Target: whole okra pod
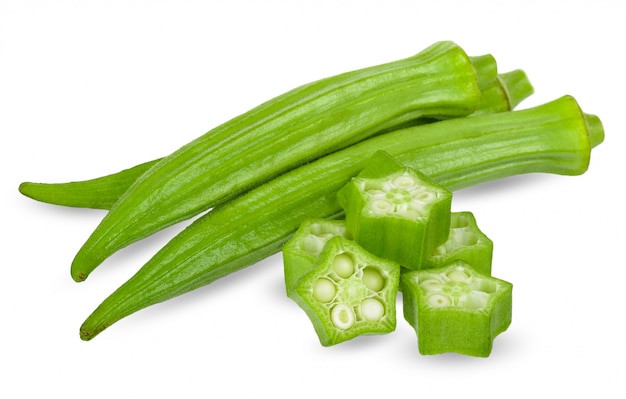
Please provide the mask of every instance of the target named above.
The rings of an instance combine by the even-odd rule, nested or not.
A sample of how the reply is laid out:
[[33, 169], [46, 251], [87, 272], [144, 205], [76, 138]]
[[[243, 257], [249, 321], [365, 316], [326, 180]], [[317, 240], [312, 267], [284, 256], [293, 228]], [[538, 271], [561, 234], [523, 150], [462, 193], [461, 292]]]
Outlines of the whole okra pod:
[[[46, 183], [24, 182], [19, 186], [19, 190], [23, 195], [38, 201], [57, 205], [109, 210], [137, 179], [158, 162], [161, 158], [142, 163], [115, 173], [91, 179], [60, 183]], [[481, 98], [479, 108], [469, 116], [487, 113], [511, 111], [522, 101], [533, 93], [533, 88], [527, 76], [523, 70], [516, 70], [494, 75], [496, 66], [494, 57], [486, 56], [470, 57], [476, 70], [481, 90]], [[378, 134], [416, 125], [432, 122], [437, 120], [421, 118], [417, 120], [412, 120], [382, 131]]]
[[219, 278], [251, 265], [262, 259], [279, 251], [304, 220], [313, 217], [328, 218], [340, 216], [343, 211], [337, 200], [337, 191], [362, 169], [375, 152], [382, 150], [451, 190], [517, 174], [537, 172], [576, 175], [584, 173], [588, 167], [592, 144], [601, 142], [604, 134], [600, 120], [583, 113], [575, 100], [568, 95], [557, 100], [534, 108], [511, 112], [448, 120], [401, 130], [369, 139], [288, 172], [207, 213], [193, 222], [160, 250], [132, 277], [101, 303], [80, 328], [81, 339], [89, 340], [117, 321], [139, 310], [206, 285]]
[[342, 74], [302, 86], [273, 99], [219, 126], [164, 158], [139, 177], [105, 216], [75, 256], [70, 273], [76, 281], [82, 281], [102, 262], [114, 252], [157, 231], [207, 210], [273, 178], [288, 170], [360, 141], [385, 129], [415, 118], [430, 117], [453, 117], [467, 115], [477, 109], [480, 103], [480, 93], [475, 69], [468, 55], [453, 42], [438, 42], [412, 57], [389, 63]]

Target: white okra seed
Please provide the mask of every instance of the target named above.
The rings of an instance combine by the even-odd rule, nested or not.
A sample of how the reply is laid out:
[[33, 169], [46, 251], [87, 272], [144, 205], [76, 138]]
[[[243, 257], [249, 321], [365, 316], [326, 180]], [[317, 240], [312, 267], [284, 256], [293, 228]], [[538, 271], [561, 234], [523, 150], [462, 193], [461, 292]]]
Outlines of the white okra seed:
[[338, 276], [342, 278], [347, 278], [354, 273], [354, 262], [352, 258], [349, 254], [345, 253], [340, 254], [336, 255], [333, 261], [333, 269]]
[[327, 303], [331, 301], [334, 297], [336, 293], [336, 288], [333, 282], [326, 278], [320, 278], [314, 283], [313, 290], [313, 297], [317, 300], [323, 303]]
[[335, 305], [331, 311], [331, 320], [334, 325], [338, 328], [345, 330], [349, 328], [354, 324], [355, 320], [355, 315], [352, 307], [342, 303]]
[[370, 321], [378, 321], [383, 317], [385, 313], [385, 309], [383, 305], [379, 300], [372, 298], [368, 298], [361, 302], [360, 307], [360, 311], [361, 315], [365, 320]]
[[406, 189], [413, 187], [416, 183], [414, 179], [409, 175], [402, 175], [393, 179], [392, 184], [396, 187]]
[[377, 268], [370, 266], [363, 268], [362, 280], [366, 287], [372, 291], [379, 292], [384, 286], [385, 281], [383, 276]]
[[450, 297], [444, 294], [440, 294], [438, 293], [436, 294], [430, 295], [427, 300], [430, 305], [434, 307], [441, 307], [448, 306], [452, 304]]

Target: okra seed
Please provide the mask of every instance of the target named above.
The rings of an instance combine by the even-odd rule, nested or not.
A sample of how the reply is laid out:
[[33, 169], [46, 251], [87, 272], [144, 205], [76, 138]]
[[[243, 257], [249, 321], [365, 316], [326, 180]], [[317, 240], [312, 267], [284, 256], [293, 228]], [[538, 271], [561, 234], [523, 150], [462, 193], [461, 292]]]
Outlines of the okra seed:
[[447, 276], [453, 281], [461, 282], [462, 281], [467, 281], [470, 277], [464, 270], [460, 269], [456, 269], [448, 273]]
[[345, 304], [341, 303], [334, 306], [331, 311], [331, 320], [334, 325], [338, 328], [344, 330], [348, 329], [354, 324], [355, 320], [355, 314], [352, 308]]
[[436, 198], [435, 194], [431, 192], [422, 190], [417, 190], [412, 193], [413, 200], [414, 199], [420, 202], [427, 202], [431, 201]]
[[406, 189], [410, 188], [416, 185], [416, 183], [414, 179], [409, 175], [402, 175], [393, 179], [392, 184], [396, 187]]
[[360, 311], [361, 315], [365, 320], [370, 321], [378, 321], [383, 317], [385, 313], [385, 309], [383, 305], [379, 300], [372, 298], [368, 298], [363, 301], [360, 306]]
[[441, 294], [434, 294], [430, 296], [429, 296], [427, 300], [430, 305], [436, 307], [442, 307], [451, 305], [452, 301], [451, 300], [447, 295]]
[[346, 253], [336, 255], [333, 261], [333, 269], [336, 274], [341, 278], [347, 278], [354, 273], [354, 262], [351, 256]]
[[383, 276], [377, 268], [370, 266], [363, 268], [363, 274], [362, 278], [363, 282], [367, 288], [373, 291], [378, 292], [384, 287], [385, 280]]
[[371, 210], [376, 213], [386, 213], [392, 211], [393, 209], [392, 203], [386, 200], [382, 199], [378, 199], [371, 202]]
[[433, 288], [439, 288], [443, 286], [443, 282], [439, 280], [434, 278], [430, 278], [422, 281], [419, 284], [424, 287], [428, 289]]
[[313, 290], [313, 297], [320, 302], [327, 303], [331, 301], [334, 297], [336, 293], [336, 288], [332, 281], [326, 278], [320, 278], [314, 283]]

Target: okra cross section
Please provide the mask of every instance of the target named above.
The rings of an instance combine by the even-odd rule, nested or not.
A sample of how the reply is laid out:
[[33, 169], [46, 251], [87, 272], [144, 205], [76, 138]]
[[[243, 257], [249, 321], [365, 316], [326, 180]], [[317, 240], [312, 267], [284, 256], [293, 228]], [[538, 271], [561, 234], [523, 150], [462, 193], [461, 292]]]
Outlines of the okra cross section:
[[425, 268], [434, 268], [443, 266], [457, 260], [464, 260], [469, 264], [477, 271], [482, 274], [491, 275], [493, 244], [492, 240], [479, 229], [474, 214], [468, 211], [462, 212], [453, 212], [451, 215], [450, 226], [450, 230], [447, 241], [435, 249], [435, 251], [425, 259]]
[[321, 218], [309, 218], [302, 222], [302, 223], [292, 238], [286, 242], [282, 250], [283, 259], [285, 284], [288, 297], [291, 297], [297, 283], [301, 278], [315, 268], [318, 262], [325, 244], [332, 238], [338, 236], [351, 239], [344, 220], [333, 220]]
[[345, 212], [345, 217], [348, 230], [359, 244], [375, 255], [392, 260], [411, 270], [422, 269], [425, 258], [447, 239], [450, 227], [452, 193], [442, 186], [433, 182], [417, 170], [404, 166], [387, 153], [380, 151], [373, 156], [365, 169], [338, 192], [338, 199]]
[[494, 338], [510, 326], [512, 314], [512, 283], [479, 273], [465, 262], [460, 260], [440, 268], [414, 271], [403, 274], [402, 279], [403, 311], [404, 317], [413, 327], [417, 334], [419, 352], [425, 355], [453, 352], [469, 356], [488, 357], [492, 350]]
[[383, 334], [394, 331], [396, 327], [396, 299], [400, 276], [400, 265], [394, 262], [379, 258], [367, 252], [355, 242], [339, 236], [329, 239], [321, 255], [318, 265], [298, 282], [293, 299], [303, 309], [310, 319], [322, 346], [331, 346], [354, 338], [361, 335]]

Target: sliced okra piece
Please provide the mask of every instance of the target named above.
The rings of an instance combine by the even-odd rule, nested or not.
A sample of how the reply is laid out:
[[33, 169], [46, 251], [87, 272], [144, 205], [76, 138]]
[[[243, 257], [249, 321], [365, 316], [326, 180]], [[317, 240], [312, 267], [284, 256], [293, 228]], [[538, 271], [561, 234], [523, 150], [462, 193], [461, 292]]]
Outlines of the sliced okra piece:
[[479, 273], [464, 261], [458, 260], [444, 267], [409, 272], [402, 275], [402, 289], [404, 318], [411, 324], [417, 333], [418, 347], [421, 354], [426, 355], [453, 352], [469, 356], [488, 357], [492, 350], [494, 338], [510, 326], [512, 314], [512, 283]]
[[318, 262], [323, 249], [327, 241], [332, 238], [338, 236], [351, 239], [351, 236], [347, 230], [344, 220], [333, 220], [321, 218], [309, 218], [302, 223], [292, 238], [286, 242], [282, 250], [284, 270], [284, 276], [287, 296], [291, 297], [297, 283], [301, 278], [315, 268]]
[[464, 260], [479, 273], [487, 275], [491, 275], [491, 271], [493, 248], [493, 241], [483, 233], [478, 227], [475, 216], [470, 212], [455, 212], [451, 213], [450, 230], [447, 241], [435, 249], [433, 253], [425, 259], [424, 268], [434, 268], [443, 266], [457, 260]]
[[449, 190], [434, 182], [418, 171], [403, 165], [386, 152], [378, 151], [371, 159], [365, 169], [338, 192], [338, 199], [345, 212], [345, 218], [348, 230], [353, 236], [356, 242], [375, 255], [392, 260], [411, 270], [423, 268], [424, 259], [446, 240], [449, 235], [452, 194]]
[[369, 253], [355, 242], [339, 236], [329, 239], [321, 255], [318, 265], [298, 282], [293, 299], [303, 309], [310, 319], [322, 345], [331, 346], [354, 338], [361, 335], [385, 334], [394, 331], [396, 326], [396, 301], [400, 272], [400, 265], [391, 261], [379, 258]]

